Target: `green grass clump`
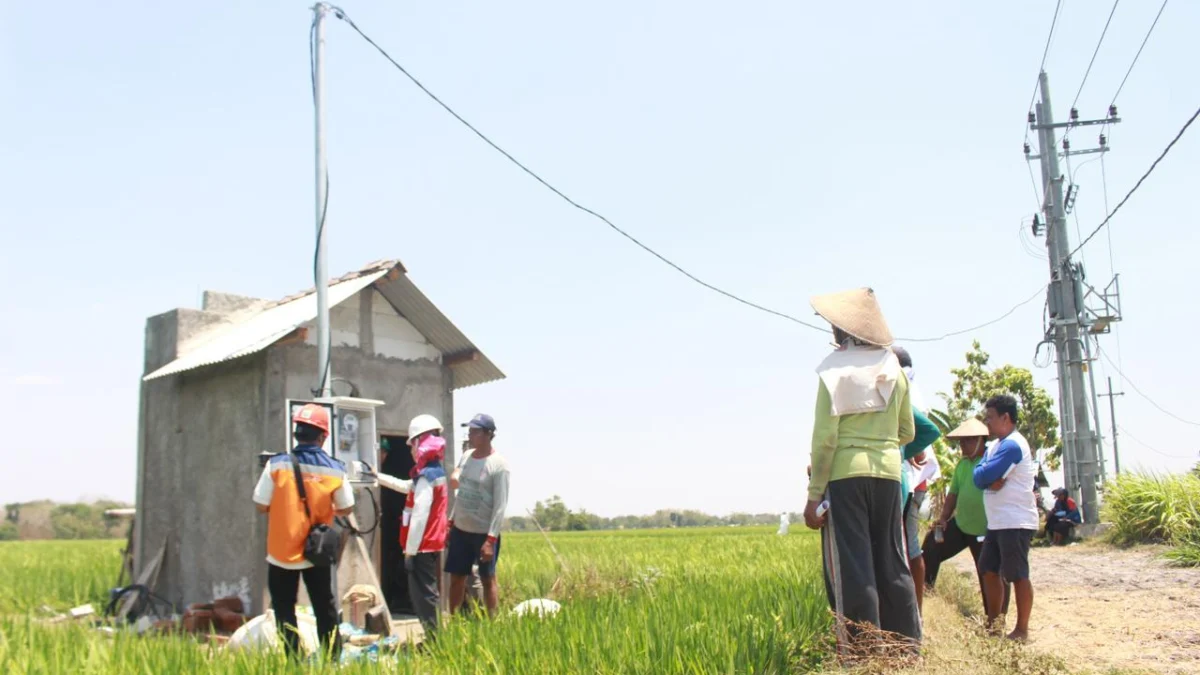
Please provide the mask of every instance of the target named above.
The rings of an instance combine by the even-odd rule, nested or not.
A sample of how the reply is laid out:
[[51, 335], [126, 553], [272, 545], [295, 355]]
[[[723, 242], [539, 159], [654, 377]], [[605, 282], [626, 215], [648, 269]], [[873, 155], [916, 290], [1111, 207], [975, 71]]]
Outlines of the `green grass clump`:
[[1112, 539], [1115, 544], [1163, 543], [1174, 546], [1166, 555], [1176, 564], [1184, 566], [1200, 566], [1200, 476], [1193, 474], [1164, 475], [1135, 473], [1122, 475], [1106, 490], [1105, 518], [1114, 524]]
[[[551, 538], [566, 564], [565, 571], [539, 533], [506, 533], [500, 568], [501, 616], [494, 621], [457, 617], [446, 623], [429, 655], [385, 657], [378, 664], [357, 663], [336, 671], [352, 673], [772, 673], [807, 672], [825, 666], [830, 654], [830, 620], [822, 583], [818, 536], [806, 531], [779, 538], [772, 527], [553, 533]], [[0, 619], [0, 672], [94, 674], [184, 672], [256, 674], [291, 671], [276, 653], [233, 653], [215, 650], [184, 637], [140, 637], [125, 632], [107, 633], [79, 624], [44, 626], [26, 614], [45, 603], [60, 609], [82, 602], [101, 603], [119, 568], [120, 542], [25, 542], [0, 546], [0, 564], [16, 565], [17, 574], [0, 575], [0, 593], [6, 618]], [[546, 619], [514, 617], [505, 611], [522, 600], [550, 596], [564, 605], [559, 615]], [[302, 672], [323, 672], [310, 666]]]
[[1168, 475], [1133, 473], [1120, 475], [1107, 489], [1105, 495], [1105, 518], [1114, 524], [1113, 541], [1119, 544], [1152, 543], [1178, 544], [1187, 541], [1200, 527], [1200, 477], [1190, 474]]

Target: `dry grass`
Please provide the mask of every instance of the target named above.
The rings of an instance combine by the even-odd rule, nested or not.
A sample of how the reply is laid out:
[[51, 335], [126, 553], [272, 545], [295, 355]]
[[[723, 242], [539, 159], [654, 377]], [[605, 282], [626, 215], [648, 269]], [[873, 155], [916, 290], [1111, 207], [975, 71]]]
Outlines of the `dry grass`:
[[1057, 675], [1071, 672], [1062, 660], [1011, 641], [986, 637], [983, 627], [982, 608], [975, 579], [945, 566], [938, 580], [937, 594], [926, 595], [924, 606], [924, 638], [920, 659], [876, 658], [836, 672], [858, 675], [1014, 675]]

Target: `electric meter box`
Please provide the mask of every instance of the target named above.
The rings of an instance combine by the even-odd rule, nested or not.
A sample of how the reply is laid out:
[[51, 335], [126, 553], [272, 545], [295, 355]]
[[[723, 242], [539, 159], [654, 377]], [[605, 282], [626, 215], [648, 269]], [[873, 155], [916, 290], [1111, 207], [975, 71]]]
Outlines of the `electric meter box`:
[[299, 409], [310, 402], [322, 406], [330, 412], [331, 432], [323, 447], [331, 456], [343, 462], [352, 483], [374, 484], [374, 471], [378, 464], [378, 440], [375, 410], [379, 407], [385, 405], [383, 401], [350, 397], [326, 397], [313, 400], [287, 400], [287, 417], [289, 449], [294, 449], [296, 445], [292, 432], [292, 418]]

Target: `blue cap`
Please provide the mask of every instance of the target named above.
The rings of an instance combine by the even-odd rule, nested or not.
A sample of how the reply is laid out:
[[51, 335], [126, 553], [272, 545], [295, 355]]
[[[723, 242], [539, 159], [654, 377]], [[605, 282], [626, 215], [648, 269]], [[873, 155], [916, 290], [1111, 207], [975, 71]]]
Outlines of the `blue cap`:
[[496, 426], [493, 418], [489, 415], [480, 413], [474, 416], [469, 422], [461, 426], [482, 429], [492, 432], [496, 432]]

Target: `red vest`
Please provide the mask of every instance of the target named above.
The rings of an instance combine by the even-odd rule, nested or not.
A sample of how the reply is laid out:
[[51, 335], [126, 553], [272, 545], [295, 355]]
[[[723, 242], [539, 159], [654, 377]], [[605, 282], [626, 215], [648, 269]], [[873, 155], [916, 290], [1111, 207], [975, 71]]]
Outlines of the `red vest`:
[[[445, 547], [448, 530], [447, 511], [448, 486], [444, 470], [439, 466], [426, 468], [413, 482], [413, 487], [408, 493], [402, 517], [399, 543], [405, 554], [441, 552]], [[408, 542], [412, 526], [420, 527], [423, 522], [423, 529], [420, 534], [420, 542], [416, 551], [409, 551]], [[428, 491], [432, 493], [432, 502], [418, 506], [416, 500], [418, 491], [423, 492]]]

